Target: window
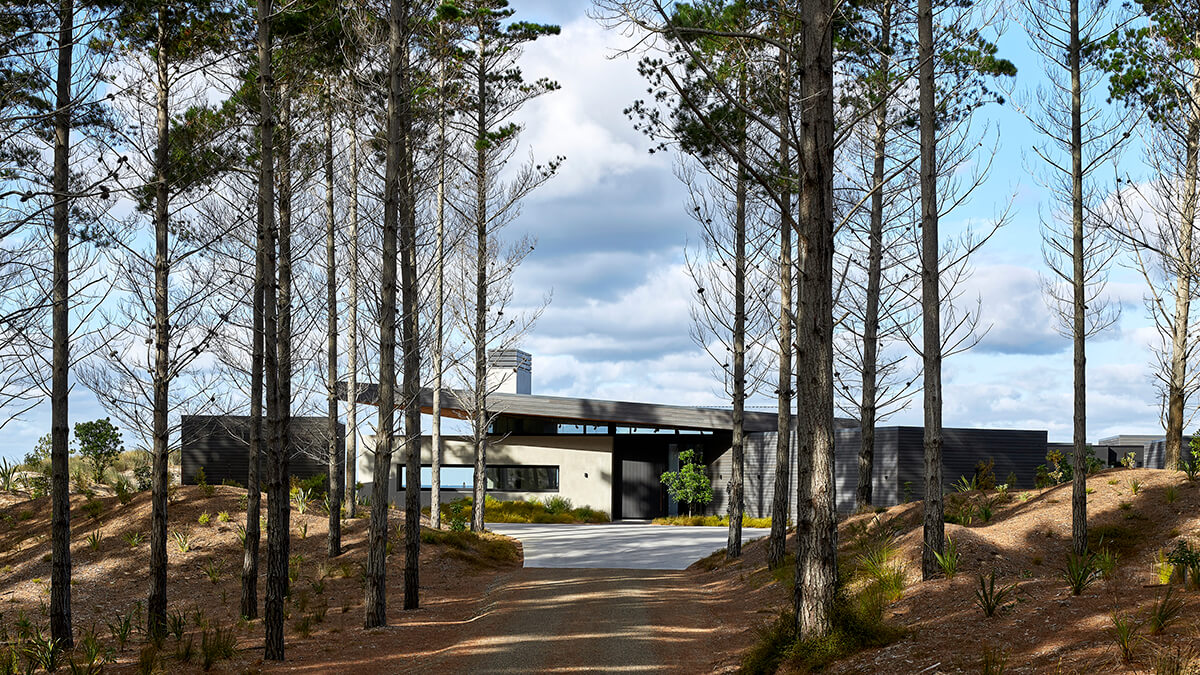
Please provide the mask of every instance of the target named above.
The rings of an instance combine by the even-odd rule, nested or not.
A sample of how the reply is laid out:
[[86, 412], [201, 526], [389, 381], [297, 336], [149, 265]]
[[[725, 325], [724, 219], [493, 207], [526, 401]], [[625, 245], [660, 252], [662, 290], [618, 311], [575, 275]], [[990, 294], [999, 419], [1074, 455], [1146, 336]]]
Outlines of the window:
[[[498, 465], [486, 467], [487, 490], [534, 492], [557, 492], [559, 485], [559, 466], [542, 466]], [[440, 487], [445, 489], [468, 490], [473, 488], [474, 469], [470, 466], [454, 465], [443, 466], [440, 472]], [[432, 485], [432, 468], [427, 465], [421, 468], [421, 489], [430, 489]], [[399, 466], [399, 489], [404, 490], [406, 483], [404, 466]]]
[[534, 492], [553, 492], [559, 489], [559, 466], [490, 466], [486, 468], [487, 486], [488, 490]]
[[[442, 465], [440, 472], [440, 487], [448, 489], [470, 490], [473, 486], [473, 467], [467, 466], [448, 466]], [[421, 489], [430, 489], [432, 485], [432, 468], [428, 465], [421, 467]], [[406, 485], [406, 471], [404, 465], [399, 465], [396, 469], [399, 474], [399, 489], [403, 489]]]

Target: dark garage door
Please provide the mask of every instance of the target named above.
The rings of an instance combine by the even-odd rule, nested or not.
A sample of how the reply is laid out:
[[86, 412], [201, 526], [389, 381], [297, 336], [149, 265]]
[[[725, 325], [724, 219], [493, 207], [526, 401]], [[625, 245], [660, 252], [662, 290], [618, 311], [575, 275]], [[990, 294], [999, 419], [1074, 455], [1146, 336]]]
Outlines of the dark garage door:
[[623, 459], [621, 463], [622, 474], [621, 485], [621, 518], [626, 519], [649, 519], [665, 515], [665, 507], [660, 477], [665, 468], [659, 463], [648, 461]]

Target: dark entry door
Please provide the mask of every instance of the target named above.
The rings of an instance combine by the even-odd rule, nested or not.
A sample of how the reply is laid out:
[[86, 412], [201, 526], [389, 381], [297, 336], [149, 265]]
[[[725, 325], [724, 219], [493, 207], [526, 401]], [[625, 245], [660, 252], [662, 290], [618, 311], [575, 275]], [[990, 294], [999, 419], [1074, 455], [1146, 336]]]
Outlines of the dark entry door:
[[621, 463], [622, 474], [621, 485], [621, 517], [625, 519], [649, 519], [665, 515], [660, 476], [665, 469], [661, 464], [650, 461], [623, 459]]

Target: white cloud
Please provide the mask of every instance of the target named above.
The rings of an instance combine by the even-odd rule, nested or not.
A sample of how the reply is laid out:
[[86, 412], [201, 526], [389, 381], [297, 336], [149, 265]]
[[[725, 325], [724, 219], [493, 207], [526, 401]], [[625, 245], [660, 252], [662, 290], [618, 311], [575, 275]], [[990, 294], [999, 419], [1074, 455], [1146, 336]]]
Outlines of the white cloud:
[[646, 167], [670, 168], [666, 155], [649, 155], [647, 139], [634, 129], [622, 111], [636, 99], [645, 95], [645, 85], [636, 68], [636, 61], [628, 57], [608, 58], [622, 38], [584, 16], [562, 25], [562, 35], [544, 38], [528, 46], [521, 60], [521, 68], [527, 78], [551, 77], [561, 85], [562, 89], [542, 96], [527, 104], [518, 117], [525, 125], [522, 142], [532, 149], [539, 161], [559, 154], [567, 157], [561, 173], [531, 197], [532, 201], [592, 193], [599, 182]]

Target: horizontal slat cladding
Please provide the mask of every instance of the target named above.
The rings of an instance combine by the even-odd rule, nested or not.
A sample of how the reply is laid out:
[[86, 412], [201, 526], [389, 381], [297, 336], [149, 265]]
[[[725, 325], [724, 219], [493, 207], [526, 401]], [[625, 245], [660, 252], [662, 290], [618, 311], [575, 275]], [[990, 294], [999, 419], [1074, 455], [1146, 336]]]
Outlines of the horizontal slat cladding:
[[[1145, 447], [1145, 457], [1144, 462], [1145, 468], [1150, 468], [1161, 469], [1165, 467], [1165, 439], [1155, 441], [1148, 443]], [[1182, 447], [1182, 451], [1186, 456], [1190, 451], [1191, 436], [1183, 436], [1181, 441]]]
[[[218, 484], [225, 480], [232, 480], [244, 485], [247, 481], [249, 464], [249, 440], [250, 418], [246, 416], [184, 416], [181, 421], [181, 479], [184, 484], [195, 484], [200, 467], [204, 468], [206, 481], [211, 484]], [[290, 420], [292, 446], [289, 458], [289, 475], [305, 478], [328, 473], [327, 450], [328, 446], [327, 417], [297, 417]], [[337, 431], [338, 457], [344, 463], [345, 426], [339, 422]]]
[[[1037, 466], [1044, 464], [1047, 447], [1046, 431], [1030, 430], [1011, 430], [944, 428], [943, 433], [943, 483], [947, 488], [964, 476], [968, 478], [975, 476], [978, 462], [990, 459], [994, 461], [994, 474], [998, 483], [1005, 482], [1011, 473], [1016, 475], [1016, 488], [1031, 488], [1034, 484]], [[898, 452], [898, 471], [901, 491], [906, 481], [910, 483], [912, 497], [919, 500], [924, 494], [924, 433], [922, 427], [899, 427]]]

